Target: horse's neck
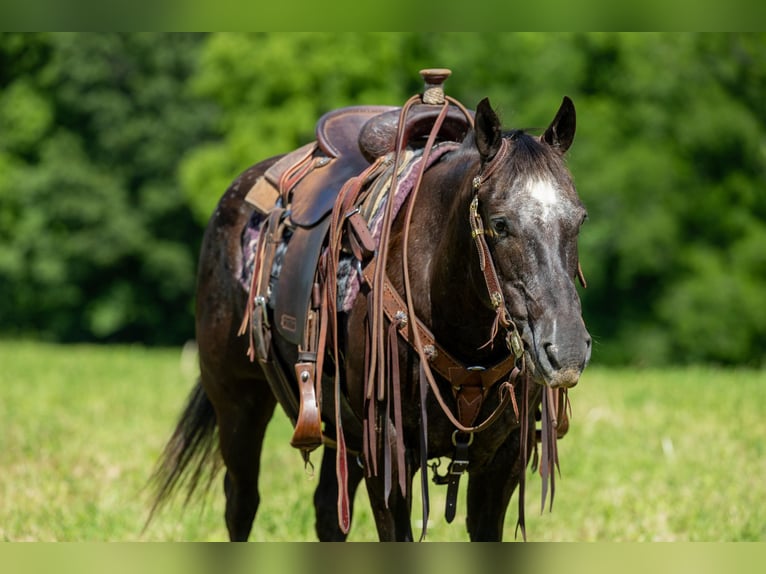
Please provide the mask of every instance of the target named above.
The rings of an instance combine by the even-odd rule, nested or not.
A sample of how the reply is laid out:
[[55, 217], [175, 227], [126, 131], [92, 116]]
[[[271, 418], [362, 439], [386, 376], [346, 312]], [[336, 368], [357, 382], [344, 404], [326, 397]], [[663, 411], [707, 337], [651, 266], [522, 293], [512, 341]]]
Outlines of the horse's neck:
[[[422, 194], [416, 206], [410, 231], [410, 276], [414, 291], [422, 293], [418, 314], [430, 327], [437, 340], [458, 357], [475, 358], [479, 355], [492, 354], [490, 349], [476, 351], [489, 341], [495, 313], [487, 306], [485, 285], [469, 224], [470, 172], [462, 173], [466, 168], [451, 171], [448, 165], [424, 178]], [[446, 178], [453, 182], [449, 185], [443, 184]]]

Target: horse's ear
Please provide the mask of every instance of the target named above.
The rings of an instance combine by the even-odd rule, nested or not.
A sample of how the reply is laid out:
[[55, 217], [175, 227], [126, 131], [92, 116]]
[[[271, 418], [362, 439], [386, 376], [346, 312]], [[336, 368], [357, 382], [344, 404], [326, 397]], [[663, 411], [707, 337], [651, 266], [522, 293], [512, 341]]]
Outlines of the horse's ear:
[[484, 162], [490, 161], [496, 155], [500, 148], [502, 139], [501, 126], [500, 121], [497, 115], [490, 105], [488, 98], [484, 98], [478, 104], [475, 117], [475, 139], [478, 150]]
[[569, 97], [565, 96], [555, 117], [542, 136], [542, 140], [557, 149], [562, 153], [566, 152], [572, 144], [574, 138], [576, 126], [576, 117], [574, 104]]

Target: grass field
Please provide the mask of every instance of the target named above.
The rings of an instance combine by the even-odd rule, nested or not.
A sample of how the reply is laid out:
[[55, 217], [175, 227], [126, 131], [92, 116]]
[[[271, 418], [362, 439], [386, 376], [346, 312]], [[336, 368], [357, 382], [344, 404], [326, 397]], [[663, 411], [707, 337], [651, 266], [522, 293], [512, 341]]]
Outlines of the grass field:
[[[590, 367], [572, 393], [573, 416], [569, 433], [560, 443], [561, 470], [553, 512], [539, 513], [539, 479], [530, 475], [527, 499], [527, 529], [531, 541], [766, 541], [766, 372], [696, 368], [663, 370], [618, 370]], [[150, 350], [140, 347], [57, 346], [0, 341], [0, 541], [104, 541], [225, 540], [222, 492], [218, 478], [208, 496], [183, 510], [179, 501], [165, 509], [142, 534], [150, 500], [145, 484], [195, 377], [193, 356], [180, 350]], [[280, 412], [270, 426], [264, 460], [263, 501], [253, 532], [252, 540], [314, 540], [311, 496], [317, 480], [305, 473], [299, 454], [288, 446], [290, 429]], [[432, 486], [428, 541], [466, 541], [463, 503], [453, 525], [443, 521], [444, 487]], [[350, 540], [376, 539], [364, 491], [360, 490]], [[506, 520], [505, 540], [514, 540], [515, 495]]]

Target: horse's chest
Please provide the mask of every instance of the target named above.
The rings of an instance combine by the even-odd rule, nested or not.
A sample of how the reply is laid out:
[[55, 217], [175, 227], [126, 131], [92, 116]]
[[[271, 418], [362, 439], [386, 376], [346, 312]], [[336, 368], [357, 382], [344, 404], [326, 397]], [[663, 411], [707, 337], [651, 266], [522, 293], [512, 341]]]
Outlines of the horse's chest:
[[[506, 441], [511, 440], [513, 431], [518, 428], [513, 413], [502, 414], [495, 422], [483, 431], [474, 435], [474, 439], [468, 451], [469, 460], [471, 468], [482, 467], [489, 463]], [[427, 411], [428, 458], [451, 457], [455, 454], [455, 446], [454, 439], [455, 427], [445, 416], [438, 404], [429, 404]], [[414, 401], [404, 409], [407, 425], [415, 442], [411, 444], [417, 444], [421, 415], [418, 402]], [[488, 401], [479, 416], [492, 411], [495, 406]]]

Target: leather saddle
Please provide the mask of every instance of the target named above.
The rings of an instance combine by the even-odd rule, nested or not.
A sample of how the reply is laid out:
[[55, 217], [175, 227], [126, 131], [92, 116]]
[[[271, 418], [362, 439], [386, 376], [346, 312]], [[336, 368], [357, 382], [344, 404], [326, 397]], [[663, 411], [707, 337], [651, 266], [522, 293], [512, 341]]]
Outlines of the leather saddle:
[[[286, 209], [287, 224], [292, 232], [276, 286], [271, 296], [276, 329], [287, 340], [296, 345], [301, 344], [315, 272], [329, 224], [329, 216], [341, 187], [350, 179], [362, 173], [374, 160], [395, 150], [400, 108], [388, 106], [354, 106], [331, 111], [322, 116], [316, 125], [316, 140], [284, 156], [274, 164], [255, 183], [245, 199], [264, 214], [269, 213], [280, 200]], [[440, 110], [438, 106], [417, 103], [408, 113], [403, 134], [405, 142], [411, 146], [423, 145]], [[441, 127], [439, 139], [460, 142], [471, 128], [463, 114], [451, 108]]]
[[328, 215], [343, 184], [370, 165], [357, 144], [359, 134], [366, 122], [372, 118], [394, 108], [381, 106], [359, 106], [332, 111], [322, 116], [316, 127], [316, 140], [286, 155], [267, 170], [262, 178], [255, 182], [246, 199], [260, 211], [267, 212], [280, 202], [286, 208], [285, 216], [291, 233], [278, 278], [273, 290], [270, 303], [274, 311], [274, 326], [281, 336], [294, 345], [300, 345], [303, 340], [310, 299], [320, 254], [329, 226]]
[[[386, 106], [353, 106], [331, 111], [322, 116], [316, 126], [316, 140], [285, 155], [268, 169], [255, 183], [245, 199], [264, 214], [269, 213], [281, 195], [285, 204], [291, 203], [290, 222], [300, 227], [312, 227], [329, 213], [339, 190], [347, 180], [359, 174], [378, 158], [394, 151], [401, 108]], [[413, 147], [424, 143], [440, 110], [433, 105], [419, 104], [412, 107], [407, 116], [403, 133], [404, 142]], [[451, 107], [442, 125], [439, 136], [443, 141], [462, 141], [471, 127], [462, 113]]]
[[[401, 108], [386, 106], [354, 106], [331, 111], [322, 116], [316, 125], [316, 140], [281, 157], [256, 181], [245, 199], [266, 217], [260, 235], [274, 238], [277, 227], [287, 242], [278, 276], [270, 281], [261, 281], [257, 292], [250, 292], [249, 301], [267, 301], [272, 310], [271, 321], [258, 322], [253, 334], [260, 342], [258, 356], [262, 363], [271, 362], [270, 350], [271, 328], [275, 329], [283, 339], [297, 347], [299, 359], [295, 366], [300, 402], [299, 412], [295, 414], [295, 400], [281, 401], [293, 420], [297, 420], [292, 445], [306, 454], [321, 443], [320, 419], [316, 401], [316, 366], [318, 320], [319, 261], [326, 242], [333, 208], [340, 191], [346, 182], [361, 174], [379, 158], [395, 151], [397, 135], [401, 134], [404, 144], [411, 147], [424, 146], [442, 106], [415, 104], [410, 108], [401, 133], [399, 127]], [[462, 141], [472, 128], [469, 119], [459, 110], [450, 107], [438, 134], [438, 141]], [[259, 262], [262, 269], [271, 270], [275, 251], [264, 249], [271, 259]]]

